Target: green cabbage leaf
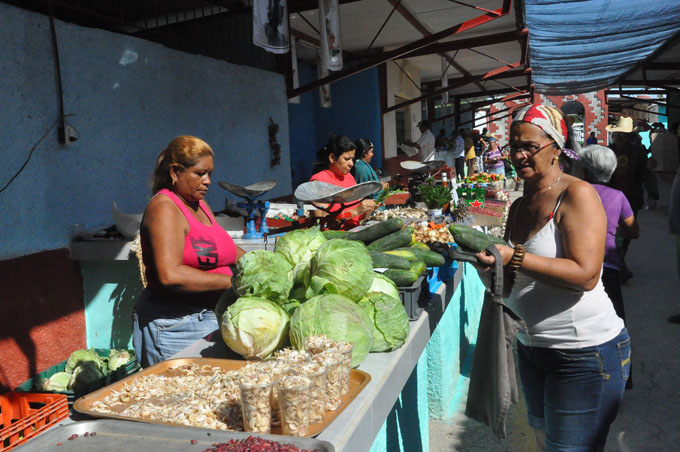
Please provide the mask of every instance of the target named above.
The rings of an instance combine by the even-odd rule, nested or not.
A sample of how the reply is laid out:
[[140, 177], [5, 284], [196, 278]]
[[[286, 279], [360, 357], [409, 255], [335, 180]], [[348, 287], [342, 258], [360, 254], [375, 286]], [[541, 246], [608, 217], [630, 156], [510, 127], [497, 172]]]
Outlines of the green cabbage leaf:
[[397, 299], [400, 299], [399, 290], [394, 282], [389, 278], [380, 273], [376, 272], [372, 283], [367, 292], [367, 293], [376, 292], [385, 293], [383, 294], [389, 295]]
[[240, 297], [261, 297], [279, 303], [287, 300], [293, 285], [293, 267], [282, 254], [266, 250], [255, 250], [247, 253], [240, 258], [237, 263], [237, 269], [232, 281], [235, 293]]
[[311, 278], [307, 293], [308, 298], [325, 293], [341, 295], [355, 302], [359, 301], [367, 292], [374, 278], [372, 260], [363, 242], [340, 239], [334, 239], [326, 242], [316, 251], [310, 262], [310, 272]]
[[255, 297], [241, 297], [228, 307], [220, 320], [221, 333], [224, 341], [229, 348], [247, 359], [258, 358], [264, 359], [288, 343], [289, 317], [285, 310], [276, 303], [263, 298]]
[[290, 334], [291, 344], [298, 349], [303, 349], [305, 340], [310, 336], [324, 334], [333, 340], [351, 342], [353, 346], [352, 365], [357, 367], [365, 358], [371, 349], [373, 340], [373, 328], [371, 319], [355, 302], [343, 296], [335, 294], [325, 294], [312, 297], [296, 309], [291, 319]]
[[309, 271], [311, 258], [321, 245], [327, 241], [325, 237], [318, 227], [313, 227], [308, 229], [298, 229], [290, 232], [281, 237], [275, 245], [274, 252], [283, 255], [293, 268], [294, 280], [296, 284], [309, 285]]
[[408, 315], [400, 299], [383, 293], [373, 292], [366, 295], [363, 299], [359, 301], [358, 306], [372, 319], [373, 333], [373, 342], [370, 351], [377, 352], [392, 351], [402, 346], [408, 338], [410, 330]]

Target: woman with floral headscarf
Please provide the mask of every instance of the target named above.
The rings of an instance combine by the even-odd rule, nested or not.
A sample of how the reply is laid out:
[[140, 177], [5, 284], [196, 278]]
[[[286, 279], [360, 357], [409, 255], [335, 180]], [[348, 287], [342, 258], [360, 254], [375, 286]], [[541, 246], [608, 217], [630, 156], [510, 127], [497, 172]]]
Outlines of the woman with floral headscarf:
[[[607, 221], [604, 209], [596, 191], [590, 184], [564, 172], [570, 165], [560, 163], [567, 155], [574, 156], [571, 134], [561, 112], [551, 107], [533, 104], [520, 111], [514, 119], [510, 131], [510, 157], [518, 175], [525, 183], [524, 196], [514, 202], [509, 213], [505, 236], [507, 245], [497, 245], [503, 261], [506, 304], [525, 322], [517, 336], [518, 365], [530, 423], [534, 430], [538, 447], [542, 451], [603, 451], [610, 425], [615, 418], [630, 370], [630, 340], [622, 320], [618, 317], [601, 281]], [[495, 258], [483, 252], [478, 254], [480, 274], [486, 275]]]

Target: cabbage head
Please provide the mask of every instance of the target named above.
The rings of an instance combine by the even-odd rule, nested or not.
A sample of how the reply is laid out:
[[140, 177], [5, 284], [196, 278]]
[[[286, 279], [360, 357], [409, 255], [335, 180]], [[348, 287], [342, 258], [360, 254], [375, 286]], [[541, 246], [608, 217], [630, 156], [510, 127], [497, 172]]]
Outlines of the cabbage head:
[[236, 272], [232, 280], [234, 290], [238, 296], [261, 297], [274, 302], [284, 302], [288, 297], [293, 285], [293, 279], [292, 266], [282, 254], [266, 250], [255, 250], [247, 253], [238, 260]]
[[51, 376], [47, 379], [42, 380], [41, 385], [42, 390], [51, 391], [64, 392], [68, 391], [68, 385], [71, 378], [71, 372], [57, 372]]
[[296, 309], [291, 319], [290, 335], [291, 343], [295, 348], [303, 349], [305, 340], [310, 336], [324, 334], [335, 341], [346, 341], [353, 343], [352, 365], [356, 366], [363, 361], [371, 349], [373, 340], [373, 327], [370, 317], [353, 301], [343, 296], [335, 294], [325, 294], [312, 297]]
[[117, 369], [126, 365], [130, 361], [135, 357], [127, 350], [123, 349], [111, 349], [108, 360], [108, 372], [113, 372]]
[[314, 227], [307, 229], [300, 229], [289, 232], [280, 238], [275, 245], [274, 252], [282, 254], [293, 267], [294, 279], [295, 283], [307, 285], [309, 282], [309, 272], [310, 260], [318, 248], [328, 240], [325, 237], [318, 227]]
[[222, 337], [226, 344], [230, 349], [248, 359], [255, 358], [265, 358], [288, 343], [289, 316], [283, 308], [274, 302], [258, 297], [241, 297], [235, 303], [228, 307], [220, 321]]
[[407, 340], [410, 330], [408, 315], [400, 299], [382, 293], [374, 292], [366, 295], [363, 299], [359, 301], [358, 306], [368, 314], [372, 321], [374, 341], [370, 351], [377, 352], [392, 351], [402, 346]]
[[218, 300], [214, 309], [216, 316], [216, 318], [219, 322], [228, 307], [231, 305], [239, 298], [234, 291], [233, 287], [228, 289], [222, 294]]
[[99, 367], [92, 361], [80, 363], [75, 369], [72, 374], [67, 388], [75, 393], [85, 392], [103, 386], [103, 378], [104, 376]]
[[65, 367], [65, 372], [73, 372], [80, 364], [88, 362], [92, 362], [97, 369], [101, 371], [103, 370], [103, 361], [97, 352], [93, 349], [80, 349], [82, 350], [77, 350], [72, 353], [67, 360]]
[[334, 239], [326, 242], [319, 248], [312, 258], [310, 264], [310, 273], [311, 277], [307, 294], [310, 299], [312, 296], [326, 293], [333, 294], [338, 294], [357, 302], [365, 295], [373, 280], [374, 274], [372, 260], [365, 245], [361, 242], [341, 239]]
[[399, 291], [395, 283], [389, 278], [380, 273], [375, 272], [373, 282], [369, 288], [367, 293], [376, 292], [384, 293], [393, 297], [397, 299], [400, 299]]

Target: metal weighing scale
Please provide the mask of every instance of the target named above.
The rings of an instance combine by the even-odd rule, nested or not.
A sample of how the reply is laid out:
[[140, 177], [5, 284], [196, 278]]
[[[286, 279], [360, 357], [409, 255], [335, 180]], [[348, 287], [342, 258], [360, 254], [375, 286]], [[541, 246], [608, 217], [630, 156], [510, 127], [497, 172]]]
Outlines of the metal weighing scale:
[[[365, 199], [382, 190], [382, 184], [376, 181], [366, 182], [347, 188], [343, 188], [332, 184], [318, 181], [311, 181], [300, 185], [296, 188], [294, 195], [297, 200], [311, 203], [314, 207], [327, 213], [327, 216], [319, 217], [321, 230], [340, 228], [341, 220], [348, 219], [347, 212], [341, 213], [344, 209], [355, 206]], [[333, 212], [329, 210], [339, 204], [341, 207]], [[323, 206], [319, 204], [330, 204], [327, 206]]]
[[[247, 211], [246, 232], [243, 236], [243, 239], [262, 239], [269, 231], [267, 226], [266, 215], [270, 205], [269, 201], [255, 200], [260, 196], [275, 187], [278, 183], [274, 180], [265, 180], [243, 187], [220, 181], [219, 186], [235, 195], [245, 199], [245, 202], [238, 202], [237, 206]], [[260, 226], [258, 231], [255, 225], [255, 217], [260, 216]]]
[[413, 206], [416, 202], [420, 201], [420, 196], [418, 192], [418, 187], [429, 177], [433, 177], [441, 171], [434, 171], [445, 165], [445, 161], [437, 160], [424, 162], [409, 160], [400, 163], [400, 166], [405, 169], [410, 171], [412, 175], [408, 182], [409, 199], [406, 204]]

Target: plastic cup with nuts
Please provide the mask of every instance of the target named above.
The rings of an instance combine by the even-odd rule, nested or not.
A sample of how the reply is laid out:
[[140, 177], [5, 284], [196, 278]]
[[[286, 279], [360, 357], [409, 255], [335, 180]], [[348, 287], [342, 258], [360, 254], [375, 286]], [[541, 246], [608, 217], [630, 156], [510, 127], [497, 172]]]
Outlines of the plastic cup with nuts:
[[274, 359], [272, 360], [265, 361], [268, 365], [274, 384], [272, 388], [271, 395], [272, 417], [272, 426], [276, 426], [280, 425], [281, 413], [280, 415], [278, 390], [276, 384], [284, 377], [295, 373], [287, 361], [283, 360]]
[[312, 383], [309, 378], [301, 376], [285, 376], [277, 384], [281, 414], [281, 418], [282, 434], [292, 436], [306, 436], [309, 430], [311, 389]]
[[326, 409], [330, 411], [334, 411], [338, 409], [342, 402], [343, 376], [344, 358], [342, 354], [333, 350], [327, 350], [314, 356], [313, 360], [320, 362], [326, 367]]
[[310, 414], [310, 423], [314, 424], [322, 422], [326, 412], [326, 367], [320, 362], [314, 360], [303, 365], [299, 369], [300, 375], [309, 378], [312, 383], [311, 389]]
[[348, 394], [350, 389], [350, 377], [352, 366], [352, 357], [353, 345], [349, 342], [336, 342], [330, 350], [337, 350], [341, 354], [343, 358], [342, 363], [343, 363], [342, 386], [342, 395]]
[[259, 433], [269, 433], [271, 429], [272, 416], [271, 405], [270, 401], [273, 383], [273, 379], [270, 373], [249, 373], [241, 376], [240, 384], [241, 402], [243, 416], [244, 430], [248, 432]]
[[308, 362], [311, 358], [311, 354], [307, 351], [303, 350], [299, 350], [288, 348], [286, 348], [275, 352], [274, 357], [276, 360], [280, 360], [288, 362], [291, 367], [304, 363]]
[[305, 341], [304, 346], [306, 351], [313, 355], [316, 355], [333, 346], [335, 342], [331, 339], [330, 339], [325, 335], [313, 335], [308, 337]]

